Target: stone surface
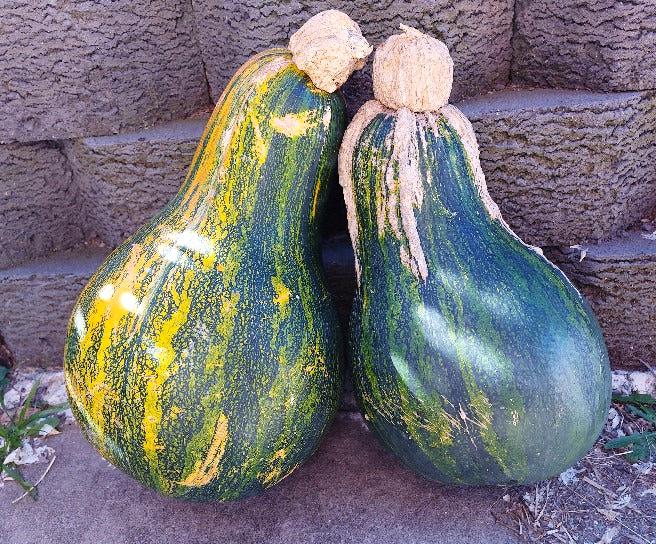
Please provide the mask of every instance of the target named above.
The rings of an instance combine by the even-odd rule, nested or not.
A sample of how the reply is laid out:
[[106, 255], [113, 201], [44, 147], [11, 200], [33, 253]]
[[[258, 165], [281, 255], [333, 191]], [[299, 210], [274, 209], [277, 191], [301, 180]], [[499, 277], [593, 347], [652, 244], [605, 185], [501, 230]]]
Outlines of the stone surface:
[[114, 247], [135, 231], [160, 210], [177, 192], [183, 181], [206, 122], [206, 117], [195, 120], [174, 122], [154, 128], [117, 136], [93, 137], [74, 141], [67, 149], [83, 201], [83, 206], [88, 218], [87, 229], [97, 235], [107, 244]]
[[[500, 488], [458, 488], [441, 486], [416, 476], [380, 446], [355, 414], [341, 414], [316, 454], [289, 477], [263, 495], [235, 503], [217, 504], [190, 503], [164, 498], [145, 488], [109, 465], [84, 440], [76, 427], [67, 427], [61, 435], [48, 438], [46, 443], [55, 450], [57, 458], [42, 484], [38, 501], [24, 499], [13, 506], [10, 502], [22, 492], [8, 482], [0, 491], [0, 524], [3, 544], [35, 544], [45, 542], [61, 544], [95, 544], [102, 541], [117, 544], [162, 544], [166, 543], [197, 544], [213, 542], [251, 544], [311, 544], [315, 543], [368, 544], [432, 544], [439, 542], [454, 544], [509, 544], [519, 541], [509, 530], [496, 523], [490, 511], [505, 492]], [[36, 464], [25, 468], [26, 475], [36, 478], [44, 471], [45, 464]]]
[[79, 201], [65, 157], [56, 144], [49, 142], [40, 142], [31, 144], [0, 144], [0, 269], [14, 265], [59, 249], [65, 249], [81, 241], [83, 236]]
[[652, 365], [656, 359], [656, 257], [656, 237], [649, 234], [635, 232], [601, 244], [554, 250], [547, 252], [552, 258], [585, 294], [600, 321], [613, 367], [633, 367], [645, 370], [644, 362]]
[[[390, 35], [398, 32], [400, 23], [404, 23], [445, 41], [451, 51], [455, 64], [454, 97], [471, 96], [483, 91], [505, 85], [508, 80], [512, 53], [510, 42], [512, 28], [513, 0], [455, 0], [421, 1], [386, 0], [382, 3], [352, 2], [344, 0], [292, 0], [280, 2], [253, 0], [237, 3], [226, 0], [194, 0], [194, 9], [201, 46], [213, 98], [217, 98], [237, 68], [253, 54], [273, 46], [286, 46], [289, 36], [311, 16], [325, 9], [338, 9], [350, 15], [360, 26], [367, 40], [373, 45], [377, 45]], [[362, 103], [371, 96], [370, 62], [363, 73], [355, 74], [345, 86], [349, 110], [353, 114]]]
[[0, 9], [0, 119], [0, 140], [36, 140], [112, 133], [126, 128], [147, 126], [159, 121], [183, 117], [208, 104], [207, 86], [202, 62], [193, 28], [194, 24], [190, 0], [99, 0], [92, 2], [81, 0], [4, 0]]
[[653, 369], [648, 371], [632, 370], [621, 370], [612, 372], [612, 387], [614, 392], [627, 395], [632, 393], [647, 394], [656, 397], [656, 373]]
[[593, 93], [584, 91], [530, 90], [514, 89], [490, 94], [458, 104], [473, 123], [481, 149], [481, 161], [491, 195], [500, 207], [504, 218], [519, 235], [533, 245], [572, 245], [588, 241], [610, 238], [650, 213], [656, 204], [656, 164], [652, 158], [656, 149], [656, 96], [652, 93]]
[[22, 266], [0, 271], [0, 329], [18, 364], [41, 366], [54, 366], [61, 365], [67, 324], [74, 303], [80, 291], [104, 258], [105, 252], [97, 249], [88, 248], [82, 251], [60, 253], [46, 259], [38, 260]]
[[656, 88], [656, 3], [652, 0], [628, 0], [620, 2], [615, 0], [517, 0], [513, 41], [514, 49], [512, 77], [514, 82], [547, 87], [582, 88], [597, 90], [643, 90]]

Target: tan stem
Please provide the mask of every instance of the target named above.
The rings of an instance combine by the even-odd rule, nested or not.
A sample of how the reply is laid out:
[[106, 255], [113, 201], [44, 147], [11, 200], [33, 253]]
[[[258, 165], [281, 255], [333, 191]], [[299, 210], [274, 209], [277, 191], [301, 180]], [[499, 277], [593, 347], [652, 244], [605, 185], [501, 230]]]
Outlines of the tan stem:
[[404, 33], [391, 36], [376, 50], [373, 67], [373, 88], [375, 98], [387, 107], [398, 110], [404, 107], [414, 112], [437, 111], [448, 103], [453, 81], [453, 63], [446, 44], [411, 27], [400, 25]]
[[359, 27], [348, 15], [336, 10], [327, 10], [312, 17], [290, 37], [289, 48], [292, 53], [292, 59], [298, 68], [308, 74], [315, 86], [326, 92], [333, 92], [344, 84], [352, 72], [363, 67], [372, 48], [363, 36]]

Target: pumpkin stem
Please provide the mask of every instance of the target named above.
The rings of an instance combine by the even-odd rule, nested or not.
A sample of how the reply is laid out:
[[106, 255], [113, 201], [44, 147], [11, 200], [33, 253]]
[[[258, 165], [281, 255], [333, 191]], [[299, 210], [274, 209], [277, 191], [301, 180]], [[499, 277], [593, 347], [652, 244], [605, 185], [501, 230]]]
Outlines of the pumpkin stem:
[[344, 84], [353, 71], [361, 69], [373, 48], [363, 36], [359, 27], [348, 15], [336, 10], [326, 10], [312, 17], [291, 36], [289, 46], [293, 61], [300, 70], [305, 71], [316, 87], [327, 92], [333, 92]]
[[404, 33], [390, 36], [376, 51], [373, 66], [373, 89], [375, 98], [384, 105], [395, 110], [405, 108], [415, 112], [437, 111], [448, 103], [453, 83], [453, 62], [446, 45], [442, 42], [411, 27], [402, 24], [401, 29]]

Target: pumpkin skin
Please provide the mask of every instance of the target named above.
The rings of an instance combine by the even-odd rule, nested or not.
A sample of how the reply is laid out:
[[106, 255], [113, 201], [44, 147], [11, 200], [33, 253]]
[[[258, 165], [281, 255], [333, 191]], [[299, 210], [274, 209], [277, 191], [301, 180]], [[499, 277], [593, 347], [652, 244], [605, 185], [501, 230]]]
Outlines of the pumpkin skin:
[[342, 97], [321, 91], [293, 64], [288, 50], [272, 49], [250, 59], [235, 76], [214, 109], [181, 190], [162, 212], [112, 253], [87, 284], [72, 313], [65, 353], [65, 376], [72, 409], [88, 440], [113, 464], [146, 485], [166, 495], [197, 500], [233, 500], [259, 493], [288, 475], [314, 451], [339, 405], [342, 378], [340, 338], [336, 315], [323, 280], [318, 247], [318, 229], [330, 179], [334, 175], [337, 151], [346, 121]]
[[387, 109], [373, 100], [362, 108], [347, 130], [340, 155], [340, 182], [344, 187], [359, 281], [351, 322], [350, 349], [356, 398], [366, 421], [381, 442], [410, 467], [427, 478], [450, 484], [525, 484], [554, 476], [573, 464], [590, 449], [602, 429], [610, 403], [610, 368], [601, 330], [587, 303], [561, 272], [536, 249], [524, 244], [505, 224], [486, 190], [472, 126], [456, 108], [447, 105], [437, 112], [417, 113]]

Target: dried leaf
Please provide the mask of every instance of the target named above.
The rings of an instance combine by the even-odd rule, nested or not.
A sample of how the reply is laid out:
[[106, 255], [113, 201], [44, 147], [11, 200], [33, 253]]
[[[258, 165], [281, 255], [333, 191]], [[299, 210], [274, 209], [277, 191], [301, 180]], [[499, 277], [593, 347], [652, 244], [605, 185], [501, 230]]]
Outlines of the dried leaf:
[[632, 498], [630, 494], [623, 494], [610, 505], [611, 509], [616, 510], [622, 510], [630, 504]]
[[39, 437], [46, 437], [55, 435], [60, 434], [60, 431], [59, 431], [54, 427], [46, 422], [41, 428], [38, 433]]
[[639, 473], [643, 475], [646, 475], [650, 474], [654, 466], [654, 463], [650, 462], [638, 462], [633, 465], [633, 468]]
[[20, 465], [32, 464], [47, 460], [54, 452], [53, 448], [46, 446], [41, 446], [34, 448], [30, 442], [26, 440], [20, 447], [9, 453], [4, 462], [5, 466], [11, 464], [19, 466]]
[[584, 472], [584, 470], [577, 470], [572, 467], [559, 474], [559, 478], [560, 482], [567, 486], [568, 485], [578, 482], [579, 480], [577, 476], [578, 473]]

